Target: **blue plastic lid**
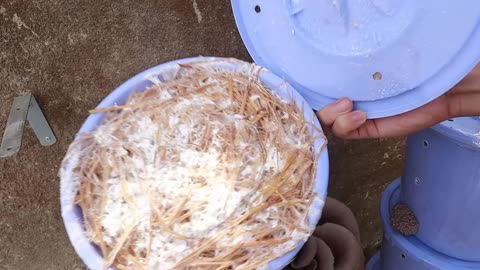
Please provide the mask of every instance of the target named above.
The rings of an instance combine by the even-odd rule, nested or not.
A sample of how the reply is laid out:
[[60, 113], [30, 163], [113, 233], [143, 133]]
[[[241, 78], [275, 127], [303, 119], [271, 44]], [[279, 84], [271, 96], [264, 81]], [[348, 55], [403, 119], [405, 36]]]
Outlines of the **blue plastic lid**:
[[236, 22], [245, 44], [255, 62], [266, 67], [285, 79], [301, 93], [314, 109], [318, 109], [338, 98], [349, 97], [355, 102], [356, 108], [365, 110], [370, 118], [378, 118], [402, 113], [419, 107], [438, 97], [459, 82], [480, 61], [480, 0], [443, 1], [425, 0], [421, 1], [415, 0], [284, 0], [280, 1], [252, 0], [232, 0]]

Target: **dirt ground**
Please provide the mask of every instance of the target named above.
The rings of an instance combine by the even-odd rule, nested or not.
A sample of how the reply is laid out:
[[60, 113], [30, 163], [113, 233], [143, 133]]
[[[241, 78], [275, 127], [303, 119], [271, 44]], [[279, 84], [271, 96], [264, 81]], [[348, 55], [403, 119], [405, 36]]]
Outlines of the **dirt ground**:
[[[69, 144], [87, 115], [87, 110], [92, 108], [113, 89], [133, 75], [149, 67], [169, 60], [198, 55], [225, 56], [251, 61], [236, 29], [229, 0], [165, 0], [123, 1], [0, 0], [0, 134], [2, 134], [11, 104], [15, 96], [33, 92], [58, 137], [58, 143], [49, 147], [40, 147], [31, 130], [26, 130], [21, 151], [14, 157], [0, 160], [0, 269], [40, 269], [84, 269], [83, 264], [72, 248], [64, 229], [59, 209], [59, 181], [57, 174], [60, 162]], [[332, 139], [329, 146], [331, 157], [331, 174], [330, 195], [345, 202], [353, 209], [359, 220], [366, 254], [371, 255], [379, 245], [382, 233], [378, 213], [380, 195], [387, 183], [400, 175], [403, 161], [404, 140], [383, 140], [350, 142]]]

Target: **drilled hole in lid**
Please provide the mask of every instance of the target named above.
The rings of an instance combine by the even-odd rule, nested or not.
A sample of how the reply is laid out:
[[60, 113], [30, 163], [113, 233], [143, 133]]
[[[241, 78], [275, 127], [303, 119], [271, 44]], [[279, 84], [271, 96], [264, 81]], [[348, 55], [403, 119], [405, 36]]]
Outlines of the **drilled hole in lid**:
[[256, 13], [260, 13], [261, 11], [261, 9], [259, 5], [256, 5], [255, 7], [255, 11]]
[[379, 72], [375, 72], [372, 77], [373, 77], [374, 80], [381, 80], [382, 78], [382, 73]]

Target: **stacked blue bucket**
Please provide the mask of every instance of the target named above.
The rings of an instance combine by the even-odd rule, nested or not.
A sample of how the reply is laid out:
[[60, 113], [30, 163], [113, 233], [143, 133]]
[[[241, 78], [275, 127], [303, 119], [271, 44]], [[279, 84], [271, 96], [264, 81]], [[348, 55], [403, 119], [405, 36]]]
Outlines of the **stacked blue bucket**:
[[[369, 263], [366, 270], [403, 270], [407, 269], [424, 270], [455, 270], [480, 269], [480, 117], [452, 119], [427, 130], [418, 133], [408, 138], [405, 168], [402, 178], [395, 181], [387, 188], [383, 195], [381, 205], [381, 215], [384, 228], [384, 238], [381, 250]], [[407, 205], [415, 215], [419, 224], [419, 230], [415, 236], [405, 236], [393, 228], [391, 222], [392, 208], [399, 203]]]

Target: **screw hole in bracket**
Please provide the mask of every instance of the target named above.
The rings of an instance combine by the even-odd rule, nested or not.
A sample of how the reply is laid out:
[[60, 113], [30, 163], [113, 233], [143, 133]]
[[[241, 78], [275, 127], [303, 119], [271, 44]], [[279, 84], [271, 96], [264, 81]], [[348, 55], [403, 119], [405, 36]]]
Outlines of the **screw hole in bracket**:
[[258, 5], [256, 5], [255, 8], [254, 7], [256, 13], [260, 13], [261, 11], [261, 7]]

